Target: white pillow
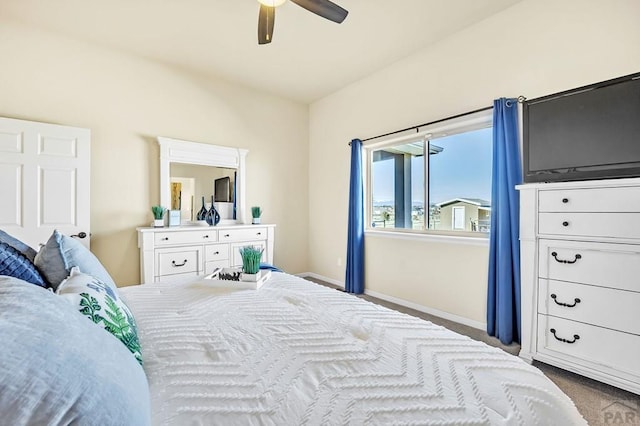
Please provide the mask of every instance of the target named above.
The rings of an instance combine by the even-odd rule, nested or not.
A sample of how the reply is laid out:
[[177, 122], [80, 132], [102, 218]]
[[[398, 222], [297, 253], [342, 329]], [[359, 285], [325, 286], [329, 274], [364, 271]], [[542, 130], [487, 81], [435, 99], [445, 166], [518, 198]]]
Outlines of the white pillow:
[[142, 366], [142, 358], [135, 320], [131, 312], [125, 303], [120, 298], [115, 287], [111, 287], [93, 276], [80, 272], [79, 267], [72, 267], [70, 276], [59, 284], [56, 293], [64, 298], [69, 302], [82, 314], [96, 324], [102, 327], [121, 341], [132, 353]]

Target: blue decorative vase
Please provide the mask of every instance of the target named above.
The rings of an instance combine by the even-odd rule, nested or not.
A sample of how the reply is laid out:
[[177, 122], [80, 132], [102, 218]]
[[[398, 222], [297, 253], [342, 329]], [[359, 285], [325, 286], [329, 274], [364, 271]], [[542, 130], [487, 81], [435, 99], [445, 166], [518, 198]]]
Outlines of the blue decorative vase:
[[[219, 223], [221, 218], [219, 213], [217, 211], [214, 206], [214, 198], [213, 196], [211, 197], [212, 201], [210, 210], [206, 213], [204, 220], [205, 219], [207, 223], [211, 226], [215, 226]], [[204, 201], [204, 196], [203, 199]]]
[[198, 212], [196, 216], [196, 220], [205, 220], [205, 218], [207, 214], [207, 210], [205, 206], [204, 197], [203, 195], [202, 200], [202, 207]]

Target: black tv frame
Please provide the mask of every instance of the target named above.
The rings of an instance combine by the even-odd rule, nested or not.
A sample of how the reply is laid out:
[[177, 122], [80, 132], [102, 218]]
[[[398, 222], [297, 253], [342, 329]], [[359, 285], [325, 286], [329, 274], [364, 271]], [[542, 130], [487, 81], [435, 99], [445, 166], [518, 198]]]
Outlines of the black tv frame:
[[[608, 179], [640, 176], [640, 160], [616, 164], [610, 164], [586, 166], [575, 168], [554, 169], [531, 171], [529, 161], [529, 150], [530, 146], [528, 121], [529, 105], [569, 95], [575, 95], [583, 92], [629, 81], [640, 79], [640, 72], [608, 80], [525, 101], [523, 105], [523, 181], [527, 183], [554, 182]], [[640, 144], [640, 135], [638, 137]]]
[[[218, 178], [214, 180], [214, 202], [231, 202], [231, 190], [230, 177], [226, 176], [227, 177]], [[222, 192], [222, 194], [219, 193]]]

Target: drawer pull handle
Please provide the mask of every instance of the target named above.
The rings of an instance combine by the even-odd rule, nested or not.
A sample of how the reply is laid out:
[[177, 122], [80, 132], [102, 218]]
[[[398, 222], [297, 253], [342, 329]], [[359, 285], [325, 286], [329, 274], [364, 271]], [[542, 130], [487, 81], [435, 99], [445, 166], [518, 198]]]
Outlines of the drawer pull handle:
[[167, 241], [170, 239], [168, 237], [164, 237], [160, 239], [163, 241]]
[[203, 238], [205, 238], [205, 239], [210, 237], [208, 236], [210, 235], [204, 235]]
[[172, 265], [175, 267], [181, 267], [186, 265], [187, 261], [187, 259], [185, 259], [182, 264], [177, 264], [175, 260], [172, 260]]
[[557, 254], [555, 251], [551, 253], [551, 254], [558, 263], [571, 264], [573, 264], [577, 262], [577, 260], [581, 259], [581, 255], [580, 254], [576, 254], [574, 257], [574, 260], [570, 260], [558, 259]]
[[556, 294], [551, 294], [550, 296], [554, 301], [557, 305], [567, 307], [574, 307], [579, 303], [582, 301], [578, 298], [575, 298], [573, 304], [563, 303], [564, 302], [559, 302], [556, 300], [557, 296]]
[[569, 199], [567, 198], [563, 198], [562, 201], [562, 203], [566, 203], [565, 204], [569, 202]]
[[569, 226], [569, 222], [567, 221], [563, 221], [562, 224], [562, 226], [566, 227]]
[[230, 234], [224, 234], [224, 237], [230, 237]]
[[220, 253], [219, 251], [216, 251], [212, 254], [217, 255], [221, 254]]
[[261, 234], [261, 232], [257, 232], [257, 234], [255, 235], [260, 236]]
[[556, 334], [556, 330], [553, 328], [551, 328], [550, 331], [554, 336], [556, 340], [566, 343], [572, 344], [576, 342], [576, 341], [580, 339], [580, 336], [576, 334], [573, 335], [573, 340], [569, 340], [562, 338], [558, 337]]

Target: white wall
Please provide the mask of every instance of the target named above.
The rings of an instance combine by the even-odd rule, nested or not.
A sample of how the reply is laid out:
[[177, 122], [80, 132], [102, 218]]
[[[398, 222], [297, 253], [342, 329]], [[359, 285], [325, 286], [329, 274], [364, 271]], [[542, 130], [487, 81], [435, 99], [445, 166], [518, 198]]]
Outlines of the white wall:
[[0, 116], [89, 128], [92, 133], [91, 195], [92, 249], [119, 285], [139, 283], [139, 259], [135, 226], [148, 226], [152, 219], [150, 207], [159, 202], [159, 149], [155, 137], [164, 136], [248, 149], [247, 166], [247, 206], [260, 205], [264, 209], [263, 223], [277, 223], [275, 246], [275, 263], [293, 273], [307, 271], [307, 210], [308, 106], [277, 98], [235, 85], [187, 74], [181, 70], [82, 42], [61, 37], [0, 18]]
[[[353, 137], [365, 138], [488, 106], [496, 98], [523, 95], [532, 98], [640, 71], [640, 2], [636, 0], [525, 0], [511, 8], [312, 104], [310, 111], [309, 238], [311, 271], [344, 283], [344, 261], [346, 249], [347, 208], [350, 151], [347, 144]], [[488, 247], [429, 242], [395, 241], [386, 238], [366, 237], [366, 286], [369, 290], [406, 300], [480, 323], [486, 322], [486, 284]]]

